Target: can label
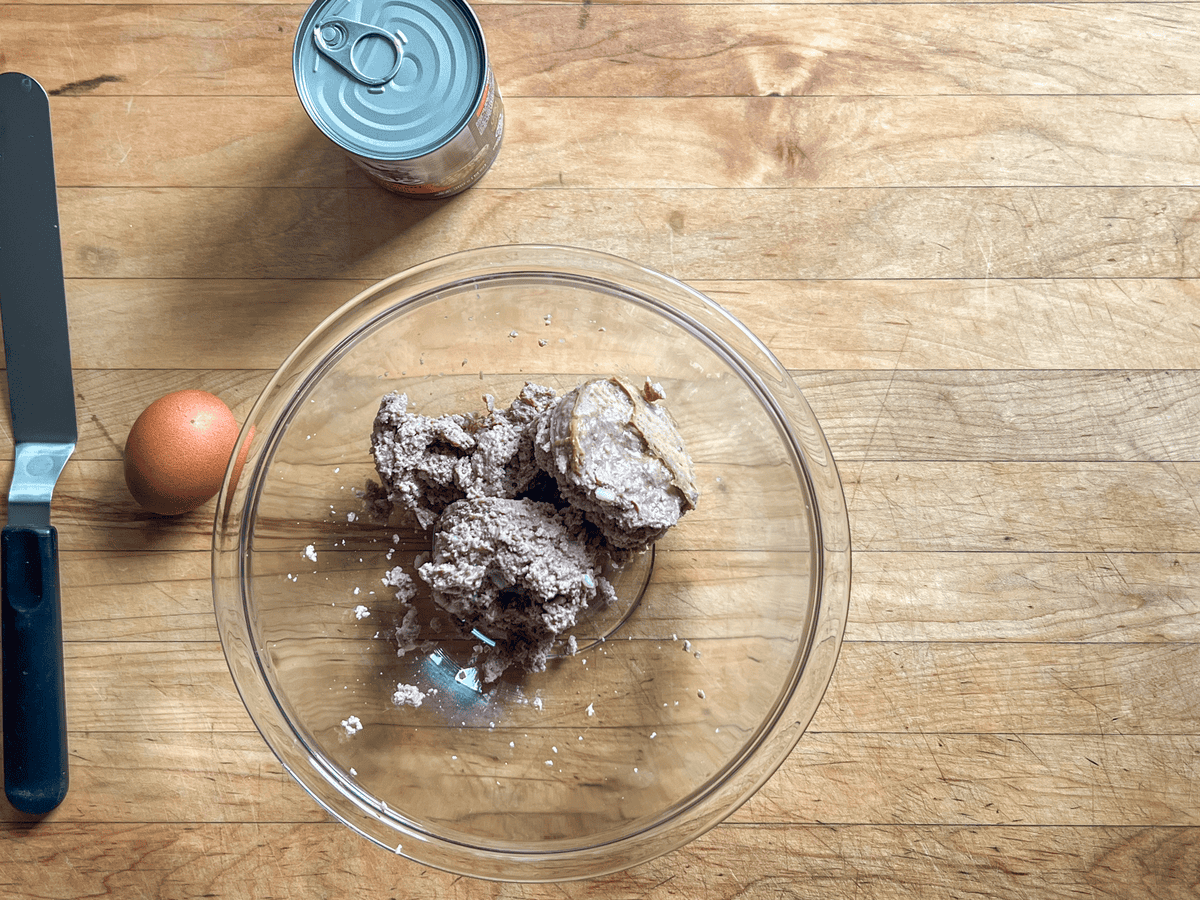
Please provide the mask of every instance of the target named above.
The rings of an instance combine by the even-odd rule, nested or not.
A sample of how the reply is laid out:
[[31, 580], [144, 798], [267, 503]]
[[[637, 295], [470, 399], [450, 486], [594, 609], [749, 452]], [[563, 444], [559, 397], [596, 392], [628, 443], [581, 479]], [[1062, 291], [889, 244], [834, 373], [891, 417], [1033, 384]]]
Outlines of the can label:
[[316, 125], [376, 181], [395, 193], [424, 198], [448, 197], [472, 185], [487, 171], [498, 152], [503, 136], [504, 111], [478, 20], [464, 0], [317, 0], [302, 18], [294, 44], [293, 71], [300, 99]]

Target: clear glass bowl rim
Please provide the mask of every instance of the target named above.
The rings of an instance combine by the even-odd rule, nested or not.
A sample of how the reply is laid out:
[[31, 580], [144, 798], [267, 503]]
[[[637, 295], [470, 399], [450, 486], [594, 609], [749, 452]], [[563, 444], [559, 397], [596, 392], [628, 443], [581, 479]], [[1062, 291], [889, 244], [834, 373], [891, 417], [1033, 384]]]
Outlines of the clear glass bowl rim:
[[[771, 777], [802, 737], [832, 677], [848, 613], [851, 559], [848, 514], [837, 468], [819, 423], [785, 368], [753, 333], [716, 302], [675, 278], [609, 253], [567, 246], [518, 244], [465, 250], [420, 263], [377, 282], [346, 301], [311, 332], [276, 370], [245, 420], [237, 446], [250, 445], [239, 478], [235, 479], [232, 459], [218, 500], [212, 540], [212, 589], [220, 639], [235, 685], [258, 731], [291, 776], [332, 816], [382, 848], [449, 872], [497, 881], [544, 882], [596, 877], [628, 868], [683, 846], [726, 819]], [[291, 409], [288, 398], [298, 395], [375, 323], [436, 292], [466, 282], [552, 275], [609, 288], [613, 293], [646, 301], [716, 349], [768, 400], [791, 438], [809, 489], [816, 548], [814, 563], [817, 599], [810, 639], [791, 683], [751, 751], [743, 755], [724, 779], [685, 808], [647, 828], [616, 840], [549, 850], [482, 847], [444, 840], [407, 822], [393, 810], [343, 781], [335, 769], [313, 753], [276, 702], [259, 668], [248, 621], [247, 595], [239, 575], [249, 536], [245, 530], [266, 463], [268, 469], [278, 427], [287, 420], [270, 411]]]

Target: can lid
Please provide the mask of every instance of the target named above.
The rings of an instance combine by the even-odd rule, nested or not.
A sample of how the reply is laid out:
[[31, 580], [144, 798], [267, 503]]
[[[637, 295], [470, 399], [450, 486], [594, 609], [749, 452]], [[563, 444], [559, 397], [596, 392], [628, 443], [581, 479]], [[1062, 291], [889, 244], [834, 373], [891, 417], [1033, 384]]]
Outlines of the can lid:
[[337, 144], [363, 157], [380, 160], [411, 160], [439, 148], [462, 129], [480, 100], [485, 85], [486, 53], [479, 22], [465, 0], [317, 0], [303, 16], [294, 43], [293, 73], [301, 101], [317, 126]]

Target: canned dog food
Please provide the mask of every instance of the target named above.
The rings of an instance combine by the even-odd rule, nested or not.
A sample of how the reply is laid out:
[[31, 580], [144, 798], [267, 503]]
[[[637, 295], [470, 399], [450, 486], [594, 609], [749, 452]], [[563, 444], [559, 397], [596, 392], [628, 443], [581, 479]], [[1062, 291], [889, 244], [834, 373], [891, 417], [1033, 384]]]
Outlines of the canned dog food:
[[308, 114], [324, 134], [347, 152], [372, 178], [391, 191], [414, 197], [435, 198], [450, 196], [471, 186], [488, 170], [499, 149], [503, 131], [503, 106], [490, 66], [478, 18], [464, 0], [318, 0], [305, 13], [294, 41], [293, 68], [298, 94]]

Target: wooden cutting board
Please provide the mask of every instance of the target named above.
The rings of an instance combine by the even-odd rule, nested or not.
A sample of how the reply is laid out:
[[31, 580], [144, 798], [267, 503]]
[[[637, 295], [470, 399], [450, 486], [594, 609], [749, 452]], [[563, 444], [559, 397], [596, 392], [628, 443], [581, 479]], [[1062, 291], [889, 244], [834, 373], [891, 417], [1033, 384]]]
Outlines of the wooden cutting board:
[[[1200, 693], [1200, 238], [1200, 5], [1193, 3], [480, 2], [477, 6], [507, 110], [507, 137], [497, 163], [478, 186], [450, 201], [414, 206], [376, 189], [309, 122], [291, 87], [290, 46], [303, 5], [275, 3], [22, 3], [0, 6], [0, 68], [29, 72], [50, 89], [81, 439], [54, 499], [62, 547], [72, 788], [62, 807], [36, 823], [0, 804], [0, 896], [19, 898], [657, 898], [1193, 898], [1200, 880]], [[252, 726], [229, 676], [216, 631], [208, 578], [213, 506], [170, 522], [139, 513], [121, 482], [122, 446], [134, 418], [155, 396], [188, 386], [218, 392], [242, 419], [277, 364], [328, 312], [380, 277], [446, 252], [494, 243], [548, 241], [611, 251], [689, 281], [739, 316], [790, 368], [821, 421], [840, 468], [853, 531], [854, 577], [846, 640], [834, 679], [809, 731], [778, 773], [727, 822], [680, 850], [616, 876], [555, 886], [499, 885], [443, 874], [378, 850], [331, 820], [291, 781]]]

